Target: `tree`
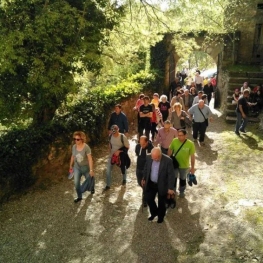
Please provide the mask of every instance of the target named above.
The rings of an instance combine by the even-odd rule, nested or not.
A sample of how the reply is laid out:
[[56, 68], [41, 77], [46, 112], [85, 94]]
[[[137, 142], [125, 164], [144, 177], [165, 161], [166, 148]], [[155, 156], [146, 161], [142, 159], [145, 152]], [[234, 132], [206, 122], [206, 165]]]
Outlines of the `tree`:
[[102, 44], [107, 44], [105, 38], [117, 23], [122, 11], [122, 6], [112, 5], [106, 0], [95, 1], [87, 0], [15, 0], [2, 2], [0, 8], [0, 33], [1, 37], [0, 46], [0, 108], [1, 114], [0, 118], [9, 121], [14, 117], [23, 114], [33, 117], [33, 124], [38, 125], [48, 122], [53, 118], [56, 110], [69, 93], [77, 89], [73, 78], [76, 73], [80, 74], [85, 70], [96, 72], [102, 67], [100, 57]]

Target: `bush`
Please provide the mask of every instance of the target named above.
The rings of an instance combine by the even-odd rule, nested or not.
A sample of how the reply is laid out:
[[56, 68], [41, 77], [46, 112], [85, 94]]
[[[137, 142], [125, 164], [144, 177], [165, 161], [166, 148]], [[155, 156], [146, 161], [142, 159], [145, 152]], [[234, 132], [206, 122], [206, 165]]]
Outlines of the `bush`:
[[45, 127], [21, 129], [14, 129], [0, 137], [0, 156], [1, 160], [0, 165], [0, 188], [1, 190], [0, 201], [7, 199], [10, 195], [12, 193], [18, 192], [32, 185], [36, 179], [33, 174], [32, 169], [33, 165], [37, 163], [42, 158], [47, 157], [52, 143], [56, 145], [63, 143], [69, 144], [70, 140], [68, 135], [71, 130], [67, 130], [65, 125], [63, 126], [53, 123]]
[[105, 87], [98, 87], [88, 91], [84, 98], [73, 105], [60, 109], [58, 114], [49, 125], [36, 128], [31, 127], [20, 129], [14, 128], [1, 135], [0, 140], [0, 202], [7, 199], [12, 194], [23, 190], [32, 185], [37, 179], [33, 173], [32, 168], [40, 160], [47, 157], [50, 151], [51, 145], [59, 147], [69, 145], [71, 142], [72, 131], [81, 130], [89, 135], [92, 144], [97, 144], [102, 140], [103, 133], [97, 131], [104, 131], [111, 109], [114, 105], [133, 96], [145, 91], [148, 89], [155, 90], [154, 85], [155, 78], [153, 74], [141, 72], [121, 82], [117, 85], [112, 85]]

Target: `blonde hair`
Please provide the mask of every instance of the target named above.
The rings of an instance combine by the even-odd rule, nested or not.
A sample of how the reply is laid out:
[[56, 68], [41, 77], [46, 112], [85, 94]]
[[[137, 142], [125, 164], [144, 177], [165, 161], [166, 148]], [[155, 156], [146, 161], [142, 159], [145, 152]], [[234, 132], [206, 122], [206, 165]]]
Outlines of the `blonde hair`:
[[75, 131], [73, 134], [73, 138], [75, 138], [75, 136], [79, 136], [83, 143], [85, 143], [87, 138], [84, 132], [80, 131]]
[[177, 102], [176, 102], [173, 107], [174, 111], [177, 106], [181, 109], [179, 110], [182, 110], [182, 106], [181, 103]]

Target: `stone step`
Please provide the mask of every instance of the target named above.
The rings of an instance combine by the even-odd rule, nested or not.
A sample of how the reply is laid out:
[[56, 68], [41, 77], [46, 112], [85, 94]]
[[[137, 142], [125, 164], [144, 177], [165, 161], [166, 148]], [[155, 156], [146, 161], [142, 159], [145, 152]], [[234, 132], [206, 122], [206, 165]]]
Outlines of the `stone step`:
[[239, 81], [235, 79], [236, 80], [231, 80], [228, 82], [228, 86], [230, 86], [236, 88], [240, 88], [243, 84], [244, 82], [248, 82], [248, 86], [251, 88], [253, 88], [258, 85], [262, 83], [263, 79], [263, 78], [259, 78], [261, 79], [256, 79], [250, 80], [246, 79], [242, 80]]
[[228, 102], [226, 105], [226, 109], [233, 110], [235, 110], [237, 106], [237, 105], [231, 103], [233, 102]]
[[[242, 84], [238, 83], [228, 83], [228, 90], [230, 90], [234, 92], [234, 91], [237, 87], [240, 91], [240, 89], [243, 83]], [[263, 82], [263, 78], [261, 81], [260, 79], [260, 82], [252, 84], [249, 84], [249, 86], [253, 91], [253, 88]]]
[[[233, 109], [227, 109], [225, 110], [226, 116], [236, 116], [235, 108]], [[247, 116], [252, 117], [256, 117], [260, 114], [257, 112], [249, 112], [249, 115]]]
[[249, 79], [254, 78], [259, 78], [263, 79], [263, 73], [262, 71], [256, 72], [235, 72], [231, 71], [230, 73], [229, 71], [229, 76], [232, 77], [237, 78], [241, 77], [239, 78], [246, 78], [248, 79], [251, 78]]
[[[235, 123], [236, 121], [236, 117], [232, 116], [226, 116], [225, 120], [226, 120], [227, 123]], [[260, 119], [257, 117], [249, 117], [248, 120], [249, 122], [258, 123], [260, 122]]]

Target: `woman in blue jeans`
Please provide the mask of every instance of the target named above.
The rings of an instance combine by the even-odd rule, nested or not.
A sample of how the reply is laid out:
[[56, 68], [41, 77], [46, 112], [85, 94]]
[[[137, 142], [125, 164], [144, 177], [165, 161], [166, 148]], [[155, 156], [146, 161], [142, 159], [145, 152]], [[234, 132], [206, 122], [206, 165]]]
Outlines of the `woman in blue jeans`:
[[[74, 171], [74, 181], [75, 187], [77, 194], [77, 198], [74, 199], [75, 204], [76, 203], [82, 200], [82, 194], [80, 182], [81, 180], [81, 176], [84, 175], [86, 179], [89, 175], [92, 177], [94, 176], [93, 166], [93, 162], [90, 148], [86, 143], [86, 136], [84, 132], [80, 131], [76, 131], [73, 135], [73, 139], [75, 143], [72, 148], [72, 155], [70, 160], [70, 164], [69, 168], [70, 172]], [[93, 194], [94, 192], [94, 188], [91, 192]]]

